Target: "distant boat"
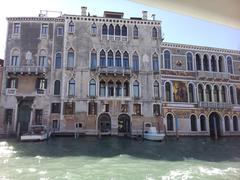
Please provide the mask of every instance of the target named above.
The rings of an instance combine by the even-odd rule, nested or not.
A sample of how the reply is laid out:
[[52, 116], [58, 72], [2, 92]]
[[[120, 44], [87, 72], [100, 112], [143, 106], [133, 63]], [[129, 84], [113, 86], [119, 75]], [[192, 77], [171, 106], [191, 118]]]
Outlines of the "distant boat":
[[149, 127], [149, 128], [148, 130], [144, 132], [144, 139], [155, 141], [162, 141], [164, 139], [165, 135], [164, 133], [158, 133], [156, 129], [156, 127]]
[[20, 140], [23, 141], [40, 141], [47, 140], [51, 135], [51, 131], [50, 131], [45, 127], [47, 126], [41, 125], [35, 125], [31, 126], [29, 131], [26, 133], [22, 135], [21, 134]]

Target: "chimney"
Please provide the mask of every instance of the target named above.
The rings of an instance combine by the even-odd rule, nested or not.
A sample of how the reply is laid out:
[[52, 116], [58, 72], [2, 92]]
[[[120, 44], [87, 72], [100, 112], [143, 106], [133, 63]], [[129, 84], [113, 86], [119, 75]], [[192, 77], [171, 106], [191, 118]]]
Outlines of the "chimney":
[[154, 14], [152, 14], [152, 18], [154, 22], [155, 20], [156, 15]]
[[143, 16], [143, 20], [147, 20], [148, 12], [146, 11], [142, 11]]
[[81, 8], [81, 14], [82, 16], [86, 16], [86, 13], [87, 7], [83, 6]]

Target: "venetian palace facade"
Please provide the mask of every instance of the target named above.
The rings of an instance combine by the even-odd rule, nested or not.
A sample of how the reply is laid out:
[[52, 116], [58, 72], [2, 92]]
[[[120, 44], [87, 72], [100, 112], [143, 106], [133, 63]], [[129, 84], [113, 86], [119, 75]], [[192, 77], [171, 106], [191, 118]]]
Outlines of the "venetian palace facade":
[[87, 134], [95, 134], [99, 133], [117, 135], [142, 133], [143, 126], [155, 126], [162, 132], [165, 126], [168, 135], [174, 135], [177, 129], [180, 135], [197, 135], [210, 136], [215, 134], [219, 136], [240, 135], [240, 51], [171, 43], [163, 41], [161, 30], [161, 22], [147, 17], [147, 12], [143, 11], [143, 17], [123, 18], [123, 13], [105, 11], [103, 17], [92, 16], [86, 14], [86, 7], [82, 7], [82, 15], [62, 15], [53, 18], [42, 14], [37, 17], [8, 17], [8, 31], [7, 36], [0, 108], [0, 133], [15, 133], [19, 130], [24, 133], [31, 124], [42, 124], [47, 126], [55, 132], [62, 133], [71, 133], [77, 131]]

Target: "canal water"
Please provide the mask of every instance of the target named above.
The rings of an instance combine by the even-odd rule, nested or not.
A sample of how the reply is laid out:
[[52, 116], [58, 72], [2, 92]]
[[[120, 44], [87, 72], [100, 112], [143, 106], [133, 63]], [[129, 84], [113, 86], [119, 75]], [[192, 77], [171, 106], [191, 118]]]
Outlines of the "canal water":
[[212, 179], [219, 180], [223, 179], [236, 180], [240, 180], [240, 137], [230, 138], [222, 138], [217, 141], [207, 138], [189, 138], [191, 137], [182, 138], [178, 141], [174, 138], [168, 138], [167, 142], [138, 141], [129, 139], [114, 137], [104, 137], [101, 139], [94, 137], [81, 137], [78, 139], [68, 137], [62, 138], [52, 138], [48, 141], [42, 142], [30, 142], [24, 143], [11, 139], [5, 140], [0, 138], [0, 180], [10, 179], [29, 180], [63, 179], [98, 180], [154, 180], [159, 179], [163, 180], [188, 179]]

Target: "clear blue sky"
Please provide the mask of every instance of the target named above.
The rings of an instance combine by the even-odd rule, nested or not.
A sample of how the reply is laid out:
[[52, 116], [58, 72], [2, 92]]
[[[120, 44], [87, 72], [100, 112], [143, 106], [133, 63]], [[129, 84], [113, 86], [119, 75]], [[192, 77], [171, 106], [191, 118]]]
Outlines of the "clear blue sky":
[[198, 45], [231, 49], [236, 49], [240, 50], [240, 29], [233, 29], [229, 27], [211, 23], [204, 21], [181, 15], [155, 8], [149, 7], [129, 1], [125, 0], [51, 0], [8, 0], [1, 3], [0, 10], [0, 22], [1, 26], [0, 31], [0, 58], [4, 59], [4, 54], [6, 39], [7, 22], [5, 17], [18, 16], [38, 16], [38, 14], [41, 9], [46, 10], [54, 10], [61, 11], [65, 14], [81, 14], [81, 6], [87, 6], [88, 12], [92, 15], [102, 16], [104, 10], [124, 12], [124, 18], [142, 16], [142, 10], [147, 10], [150, 18], [150, 14], [156, 14], [156, 19], [162, 21], [162, 28], [165, 35], [165, 41], [172, 42]]

